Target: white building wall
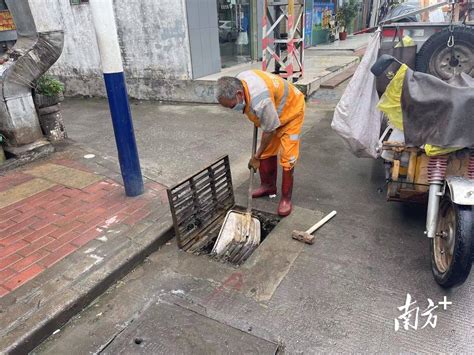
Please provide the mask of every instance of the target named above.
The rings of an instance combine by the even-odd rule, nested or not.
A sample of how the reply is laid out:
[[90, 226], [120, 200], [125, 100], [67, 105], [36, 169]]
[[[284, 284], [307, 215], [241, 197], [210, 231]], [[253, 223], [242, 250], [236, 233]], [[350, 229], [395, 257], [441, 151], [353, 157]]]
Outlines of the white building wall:
[[[114, 0], [118, 32], [130, 96], [142, 99], [166, 99], [167, 93], [173, 88], [172, 81], [187, 80], [191, 78], [191, 61], [186, 16], [185, 0]], [[65, 43], [63, 53], [57, 63], [51, 68], [50, 73], [58, 76], [65, 82], [67, 95], [105, 96], [105, 91], [100, 66], [100, 61], [88, 3], [72, 6], [69, 0], [29, 0], [38, 31], [44, 31], [60, 29], [65, 30]]]

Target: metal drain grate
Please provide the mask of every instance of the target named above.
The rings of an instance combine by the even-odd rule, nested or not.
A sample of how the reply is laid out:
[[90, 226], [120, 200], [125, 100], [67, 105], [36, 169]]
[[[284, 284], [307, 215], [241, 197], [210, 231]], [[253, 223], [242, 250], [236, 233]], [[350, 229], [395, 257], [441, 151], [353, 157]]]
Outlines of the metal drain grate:
[[206, 238], [201, 232], [219, 218], [222, 218], [225, 214], [234, 204], [234, 197], [230, 167], [229, 159], [227, 155], [220, 158], [209, 166], [167, 190], [173, 222], [179, 248], [186, 250], [192, 249], [197, 244], [204, 244], [202, 238]]

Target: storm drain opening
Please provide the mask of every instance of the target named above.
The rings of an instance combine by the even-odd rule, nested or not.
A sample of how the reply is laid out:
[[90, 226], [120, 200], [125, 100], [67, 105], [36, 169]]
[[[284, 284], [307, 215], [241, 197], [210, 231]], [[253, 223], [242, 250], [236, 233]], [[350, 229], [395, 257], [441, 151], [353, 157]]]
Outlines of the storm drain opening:
[[[187, 251], [189, 251], [197, 255], [208, 255], [213, 258], [216, 258], [211, 253], [216, 241], [225, 218], [225, 214], [213, 223], [199, 234], [198, 238], [201, 238], [201, 243]], [[253, 210], [252, 215], [260, 221], [261, 227], [261, 238], [260, 245], [281, 220], [279, 216], [262, 211], [257, 210]], [[225, 257], [218, 259], [221, 261], [230, 263], [236, 265], [241, 265], [253, 254], [249, 254], [244, 258], [234, 262], [230, 261]], [[238, 206], [233, 206], [231, 209], [244, 212], [245, 208]]]
[[[245, 209], [235, 205], [235, 201], [232, 182], [229, 160], [228, 156], [223, 156], [212, 164], [183, 181], [175, 185], [167, 190], [176, 238], [180, 249], [198, 255], [206, 255], [214, 257], [211, 253], [218, 236], [227, 212], [231, 209], [244, 211]], [[261, 243], [280, 221], [281, 217], [263, 211], [253, 210], [252, 214], [261, 222]], [[252, 255], [249, 254], [239, 260], [235, 260], [231, 262], [224, 257], [220, 260], [236, 265], [240, 265]]]

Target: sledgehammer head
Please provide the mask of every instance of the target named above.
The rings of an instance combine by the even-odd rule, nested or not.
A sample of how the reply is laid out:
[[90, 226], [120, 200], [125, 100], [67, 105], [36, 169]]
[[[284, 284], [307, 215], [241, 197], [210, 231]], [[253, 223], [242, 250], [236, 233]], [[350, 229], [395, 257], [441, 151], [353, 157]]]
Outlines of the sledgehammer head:
[[307, 232], [294, 230], [292, 233], [292, 238], [299, 241], [309, 244], [313, 244], [316, 237], [308, 233]]

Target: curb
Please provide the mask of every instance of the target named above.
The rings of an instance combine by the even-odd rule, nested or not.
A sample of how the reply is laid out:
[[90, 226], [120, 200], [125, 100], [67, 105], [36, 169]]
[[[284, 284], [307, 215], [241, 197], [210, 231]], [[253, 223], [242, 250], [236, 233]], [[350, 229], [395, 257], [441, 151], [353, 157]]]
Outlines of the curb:
[[[148, 256], [172, 238], [173, 232], [168, 218], [164, 218], [165, 222], [152, 223], [147, 221], [135, 229], [142, 229], [132, 238], [128, 237], [131, 231], [118, 235], [114, 241], [109, 243], [100, 243], [95, 240], [90, 242], [68, 257], [44, 272], [35, 279], [7, 295], [0, 300], [0, 311], [2, 318], [7, 317], [16, 310], [23, 312], [23, 316], [17, 317], [12, 314], [10, 324], [2, 325], [3, 329], [0, 333], [0, 354], [12, 354], [27, 353], [32, 350], [48, 337], [56, 330], [60, 328], [105, 291], [119, 279], [127, 274]], [[93, 241], [100, 245], [95, 248], [95, 254], [108, 253], [113, 254], [102, 263], [89, 268], [84, 262], [84, 251], [89, 250]], [[67, 283], [68, 273], [78, 271], [71, 271], [71, 261], [74, 257], [78, 260], [74, 267], [86, 266], [86, 274], [79, 278]], [[42, 296], [52, 293], [45, 303], [41, 304]], [[35, 288], [28, 287], [29, 284], [37, 284]], [[14, 306], [5, 305], [9, 300]], [[25, 312], [25, 304], [31, 308]], [[60, 274], [62, 279], [57, 279]], [[55, 287], [56, 282], [60, 287]]]

